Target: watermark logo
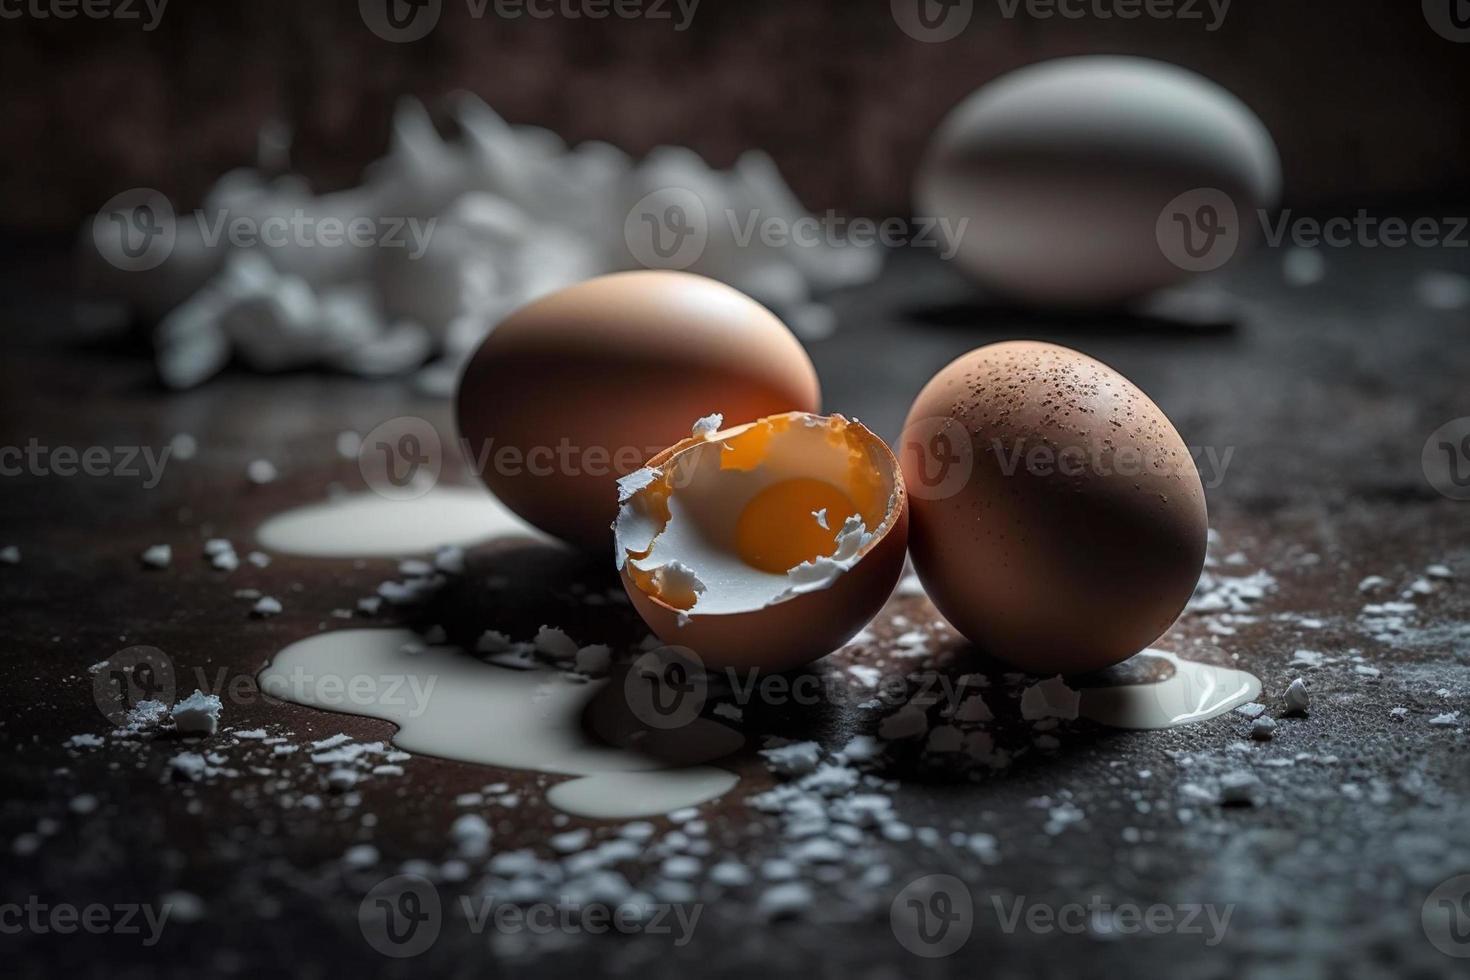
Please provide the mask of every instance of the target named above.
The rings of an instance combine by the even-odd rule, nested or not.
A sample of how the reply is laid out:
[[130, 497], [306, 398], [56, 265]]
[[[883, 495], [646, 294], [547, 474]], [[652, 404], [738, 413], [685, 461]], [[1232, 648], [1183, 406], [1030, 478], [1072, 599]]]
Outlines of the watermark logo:
[[1232, 258], [1240, 244], [1241, 226], [1238, 211], [1234, 202], [1228, 194], [1216, 188], [1197, 188], [1175, 197], [1161, 212], [1156, 223], [1156, 240], [1165, 258], [1178, 268], [1191, 272], [1207, 272], [1220, 268]]
[[375, 427], [362, 441], [358, 456], [359, 469], [367, 485], [378, 494], [391, 500], [402, 501], [415, 499], [427, 493], [437, 484], [443, 465], [442, 443], [435, 427], [425, 419], [411, 416], [404, 416], [388, 420]]
[[647, 269], [686, 270], [701, 258], [709, 241], [709, 218], [702, 199], [692, 191], [678, 186], [654, 190], [639, 200], [629, 212], [624, 225], [624, 239], [633, 258]]
[[974, 905], [972, 895], [963, 881], [951, 875], [931, 874], [912, 881], [894, 897], [890, 907], [890, 925], [895, 937], [903, 947], [918, 956], [926, 958], [942, 958], [953, 954], [963, 947], [970, 937], [974, 923]]
[[1458, 43], [1470, 43], [1470, 0], [1422, 0], [1422, 6], [1425, 17], [1430, 27], [1443, 38]]
[[437, 25], [442, 12], [442, 0], [359, 0], [359, 11], [364, 22], [370, 31], [383, 40], [394, 43], [409, 43], [420, 40], [429, 34]]
[[1433, 433], [1424, 444], [1421, 460], [1423, 472], [1430, 485], [1443, 496], [1456, 501], [1470, 500], [1470, 417], [1463, 417], [1448, 422]]
[[1264, 210], [1257, 213], [1266, 245], [1274, 249], [1288, 243], [1300, 249], [1360, 247], [1370, 249], [1397, 249], [1409, 246], [1426, 249], [1470, 247], [1470, 238], [1466, 234], [1470, 219], [1462, 216], [1431, 217], [1423, 216], [1412, 219], [1399, 216], [1378, 216], [1361, 207], [1352, 215], [1339, 215], [1323, 219], [1293, 215], [1292, 209], [1286, 209], [1273, 221]]
[[163, 193], [150, 188], [135, 188], [115, 196], [94, 216], [92, 230], [97, 251], [107, 262], [124, 271], [148, 271], [167, 261], [177, 243], [181, 222], [192, 221], [197, 241], [206, 249], [393, 249], [405, 250], [412, 261], [425, 255], [437, 226], [438, 217], [358, 215], [317, 214], [300, 207], [266, 214], [238, 214], [225, 209], [195, 210], [178, 216]]
[[1470, 959], [1470, 874], [1462, 874], [1442, 882], [1428, 895], [1421, 909], [1421, 924], [1427, 938], [1436, 949], [1447, 956], [1459, 959]]
[[678, 729], [691, 724], [699, 717], [708, 698], [708, 682], [701, 659], [692, 649], [676, 646], [665, 646], [643, 654], [631, 664], [624, 679], [624, 696], [633, 715], [649, 727], [660, 730]]
[[175, 669], [171, 658], [160, 649], [152, 646], [140, 645], [126, 648], [115, 653], [106, 660], [92, 668], [94, 700], [99, 710], [113, 725], [120, 725], [136, 705], [144, 701], [153, 701], [172, 706], [176, 691]]
[[[388, 708], [399, 708], [403, 717], [414, 719], [424, 716], [431, 708], [432, 696], [440, 677], [438, 673], [416, 672], [372, 674], [312, 674], [298, 665], [285, 672], [272, 666], [262, 677], [258, 689], [232, 683], [227, 692], [217, 683], [213, 689], [237, 703], [247, 703], [258, 695], [270, 699], [334, 710], [366, 712]], [[201, 671], [200, 690], [206, 690], [203, 675]]]
[[911, 496], [925, 500], [945, 499], [959, 492], [970, 478], [974, 465], [972, 440], [966, 428], [957, 420], [949, 417], [930, 417], [915, 420], [906, 426], [901, 436], [899, 450], [907, 491]]
[[1086, 902], [1070, 902], [1058, 905], [1029, 901], [1023, 894], [1008, 901], [992, 894], [991, 903], [1003, 933], [1010, 935], [1020, 931], [1036, 935], [1095, 935], [1099, 936], [1162, 935], [1203, 936], [1204, 946], [1214, 948], [1226, 937], [1235, 906], [1194, 903], [1172, 905], [1160, 903], [1144, 906], [1128, 902], [1115, 903], [1095, 894]]
[[951, 40], [960, 35], [970, 23], [974, 12], [974, 0], [890, 0], [891, 13], [896, 23], [905, 34], [917, 41], [928, 43], [940, 43]]
[[157, 450], [149, 446], [45, 446], [34, 436], [23, 445], [0, 446], [0, 477], [17, 477], [27, 475], [42, 478], [73, 478], [79, 476], [106, 478], [142, 479], [141, 486], [151, 491], [161, 482], [167, 462], [174, 451], [172, 444]]
[[[503, 21], [564, 19], [573, 20], [640, 19], [671, 22], [676, 33], [689, 29], [700, 0], [464, 0], [466, 15], [476, 21], [491, 16]], [[379, 38], [394, 43], [409, 43], [423, 39], [439, 24], [444, 0], [359, 0], [359, 12], [366, 26]]]
[[359, 906], [358, 923], [365, 940], [377, 952], [392, 958], [409, 958], [422, 954], [434, 945], [442, 928], [442, 905], [437, 889], [430, 881], [418, 875], [404, 874], [385, 879], [369, 891]]
[[98, 212], [93, 219], [92, 234], [98, 252], [112, 265], [124, 271], [145, 271], [158, 267], [171, 255], [177, 239], [177, 220], [171, 204], [163, 194], [151, 188], [134, 188], [115, 195]]
[[830, 209], [820, 214], [793, 215], [753, 208], [725, 208], [710, 212], [697, 193], [682, 187], [665, 187], [649, 193], [638, 201], [625, 218], [624, 238], [632, 258], [646, 268], [685, 269], [698, 262], [708, 248], [711, 237], [718, 233], [721, 244], [743, 249], [755, 247], [772, 250], [803, 249], [827, 251], [893, 249], [904, 247], [935, 250], [943, 259], [951, 259], [959, 250], [971, 219], [927, 216], [874, 218], [864, 216], [848, 217]]
[[142, 946], [151, 948], [159, 942], [174, 905], [166, 902], [159, 906], [143, 903], [91, 904], [51, 903], [31, 894], [25, 902], [8, 902], [0, 905], [0, 935], [72, 935], [79, 932], [94, 935], [138, 936]]
[[1200, 22], [1208, 34], [1219, 30], [1228, 14], [1232, 0], [997, 0], [1001, 15], [1005, 20], [1015, 20], [1019, 14], [1038, 21], [1057, 19], [1072, 20], [1095, 19], [1100, 21], [1150, 19]]
[[153, 32], [159, 25], [170, 0], [0, 0], [0, 20], [14, 20], [27, 17], [39, 20], [72, 20], [79, 16], [91, 20], [112, 20], [122, 22], [140, 21], [142, 32]]

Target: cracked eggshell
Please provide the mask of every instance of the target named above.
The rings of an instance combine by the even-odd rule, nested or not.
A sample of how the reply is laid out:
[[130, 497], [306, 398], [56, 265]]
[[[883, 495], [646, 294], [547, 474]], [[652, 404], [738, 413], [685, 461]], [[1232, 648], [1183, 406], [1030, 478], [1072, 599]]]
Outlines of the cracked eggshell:
[[[633, 605], [650, 629], [667, 645], [692, 649], [706, 668], [728, 667], [786, 671], [816, 660], [841, 647], [880, 611], [897, 585], [905, 564], [909, 523], [909, 502], [900, 467], [886, 443], [858, 423], [835, 416], [830, 418], [788, 412], [776, 419], [811, 420], [827, 426], [838, 422], [856, 432], [892, 487], [878, 529], [849, 558], [850, 566], [834, 574], [812, 574], [812, 566], [803, 566], [806, 577], [789, 571], [791, 592], [754, 609], [689, 614], [644, 591], [635, 580], [634, 559], [624, 545], [644, 548], [659, 532], [656, 521], [625, 524], [630, 512], [624, 507], [618, 523], [618, 563], [624, 587]], [[621, 498], [625, 503], [659, 479], [686, 454], [711, 444], [722, 445], [773, 419], [763, 419], [712, 434], [702, 433], [685, 439], [650, 459], [646, 467], [623, 481]], [[690, 570], [681, 566], [670, 574], [681, 580]]]
[[[691, 421], [717, 411], [732, 419], [755, 419], [783, 412], [820, 410], [820, 389], [815, 369], [799, 341], [775, 315], [745, 295], [714, 280], [678, 271], [636, 271], [603, 276], [573, 285], [522, 307], [496, 326], [468, 363], [457, 393], [457, 416], [467, 455], [493, 493], [523, 519], [556, 536], [590, 550], [605, 550], [611, 543], [610, 525], [616, 513], [616, 480], [689, 433]], [[521, 462], [506, 464], [508, 451]]]
[[982, 347], [958, 358], [936, 375], [917, 397], [906, 422], [901, 456], [912, 501], [910, 548], [917, 573], [936, 607], [961, 633], [986, 652], [1035, 673], [1073, 673], [1100, 669], [1135, 655], [1170, 628], [1191, 596], [1203, 567], [1208, 526], [1204, 491], [1190, 451], [1164, 413], [1140, 390], [1110, 367], [1066, 347], [1034, 342], [1008, 342]]

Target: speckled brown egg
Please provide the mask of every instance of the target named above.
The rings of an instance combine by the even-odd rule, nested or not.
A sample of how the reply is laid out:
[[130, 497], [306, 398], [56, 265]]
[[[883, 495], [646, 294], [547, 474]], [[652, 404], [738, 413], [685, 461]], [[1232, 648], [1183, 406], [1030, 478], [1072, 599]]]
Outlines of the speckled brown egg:
[[646, 459], [688, 436], [694, 421], [718, 413], [737, 423], [786, 411], [818, 412], [821, 394], [815, 370], [799, 341], [775, 315], [739, 291], [710, 279], [682, 272], [638, 271], [598, 277], [567, 288], [527, 305], [498, 324], [469, 362], [458, 389], [457, 413], [464, 452], [491, 491], [522, 518], [551, 534], [592, 551], [611, 548], [610, 525], [617, 512], [617, 479], [640, 468]]
[[953, 361], [927, 384], [909, 411], [900, 454], [911, 505], [910, 550], [920, 580], [942, 614], [981, 650], [1031, 672], [1086, 672], [1118, 663], [1145, 648], [1171, 626], [1191, 596], [1203, 566], [1208, 528], [1204, 492], [1192, 456], [1168, 418], [1143, 392], [1107, 365], [1065, 347], [1033, 342], [1006, 342], [974, 350]]

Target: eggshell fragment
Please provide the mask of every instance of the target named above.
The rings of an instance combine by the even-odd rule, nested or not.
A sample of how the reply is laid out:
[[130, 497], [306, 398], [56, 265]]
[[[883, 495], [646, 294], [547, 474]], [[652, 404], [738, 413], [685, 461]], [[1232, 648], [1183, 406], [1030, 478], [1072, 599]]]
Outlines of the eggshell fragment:
[[[707, 667], [749, 667], [784, 670], [815, 660], [842, 645], [871, 619], [888, 599], [903, 569], [909, 510], [900, 470], [889, 448], [866, 428], [842, 417], [787, 413], [712, 434], [702, 431], [650, 459], [647, 467], [621, 482], [616, 551], [624, 586], [637, 612], [664, 643], [693, 650]], [[813, 508], [809, 494], [822, 497], [827, 506]]]
[[789, 411], [817, 412], [821, 393], [815, 370], [798, 340], [773, 314], [740, 292], [707, 278], [682, 272], [640, 271], [603, 276], [563, 289], [522, 308], [497, 325], [469, 362], [458, 390], [457, 410], [464, 451], [491, 491], [521, 517], [549, 533], [591, 550], [608, 548], [617, 499], [616, 480], [642, 466], [645, 460], [689, 434], [691, 421], [714, 412], [743, 421]]
[[917, 573], [938, 609], [959, 631], [986, 652], [1036, 673], [1093, 671], [1121, 661], [1144, 649], [1171, 626], [1194, 591], [1205, 557], [1207, 518], [1203, 489], [1190, 452], [1170, 422], [1148, 397], [1114, 370], [1076, 351], [1040, 342], [1006, 342], [977, 349], [956, 359], [929, 382], [915, 401], [905, 426], [901, 456], [912, 503], [911, 552]]

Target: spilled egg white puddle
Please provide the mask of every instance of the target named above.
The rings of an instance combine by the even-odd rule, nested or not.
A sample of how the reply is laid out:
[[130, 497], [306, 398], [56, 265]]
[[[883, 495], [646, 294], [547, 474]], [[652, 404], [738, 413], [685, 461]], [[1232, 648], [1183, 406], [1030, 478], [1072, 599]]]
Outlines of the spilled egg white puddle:
[[1255, 698], [1261, 691], [1261, 681], [1249, 672], [1187, 660], [1167, 651], [1148, 649], [1137, 655], [1130, 663], [1141, 658], [1166, 661], [1174, 667], [1171, 675], [1157, 682], [1088, 688], [1080, 691], [1079, 716], [1113, 728], [1157, 730], [1209, 720]]
[[733, 772], [704, 764], [672, 768], [659, 758], [596, 742], [583, 731], [583, 715], [606, 681], [579, 681], [564, 672], [546, 669], [520, 671], [488, 665], [452, 647], [404, 648], [420, 638], [406, 629], [358, 629], [326, 633], [294, 643], [280, 651], [257, 677], [263, 692], [275, 698], [310, 707], [382, 719], [399, 726], [392, 742], [405, 750], [462, 762], [576, 777], [552, 788], [546, 797], [551, 805], [574, 815], [599, 819], [620, 819], [655, 815], [705, 802], [730, 790], [739, 779]]
[[310, 557], [388, 557], [428, 553], [443, 546], [466, 546], [498, 537], [527, 537], [551, 543], [551, 539], [522, 520], [481, 488], [437, 487], [411, 500], [394, 500], [373, 492], [357, 493], [292, 509], [265, 520], [256, 531], [257, 540], [266, 550]]

